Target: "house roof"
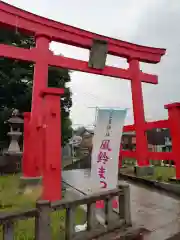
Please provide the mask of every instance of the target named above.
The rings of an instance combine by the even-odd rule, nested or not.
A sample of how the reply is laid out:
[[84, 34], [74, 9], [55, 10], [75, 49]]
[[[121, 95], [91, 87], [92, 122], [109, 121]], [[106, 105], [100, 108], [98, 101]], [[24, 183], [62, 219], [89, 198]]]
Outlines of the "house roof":
[[74, 131], [75, 135], [80, 136], [87, 130], [83, 127], [81, 127], [79, 128]]
[[80, 136], [81, 136], [86, 132], [90, 134], [94, 134], [94, 131], [93, 130], [89, 130], [84, 127], [81, 127], [74, 131], [75, 135]]

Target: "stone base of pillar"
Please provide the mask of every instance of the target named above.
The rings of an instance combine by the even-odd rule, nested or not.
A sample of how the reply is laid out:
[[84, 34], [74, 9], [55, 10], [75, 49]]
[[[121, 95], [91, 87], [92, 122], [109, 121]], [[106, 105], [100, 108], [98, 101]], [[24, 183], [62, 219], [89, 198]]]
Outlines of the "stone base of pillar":
[[171, 177], [173, 178], [169, 178], [168, 180], [173, 183], [180, 183], [180, 179], [175, 177]]
[[31, 177], [33, 178], [21, 176], [20, 179], [19, 189], [22, 194], [24, 193], [25, 194], [29, 194], [33, 192], [34, 191], [38, 192], [37, 194], [39, 195], [38, 198], [41, 198], [42, 192], [42, 177]]
[[137, 177], [150, 176], [154, 175], [154, 166], [135, 166], [134, 168], [134, 172]]
[[25, 186], [30, 185], [35, 186], [33, 185], [41, 184], [42, 180], [42, 177], [41, 176], [37, 177], [27, 177], [21, 176], [20, 178], [20, 182], [22, 185], [20, 186]]

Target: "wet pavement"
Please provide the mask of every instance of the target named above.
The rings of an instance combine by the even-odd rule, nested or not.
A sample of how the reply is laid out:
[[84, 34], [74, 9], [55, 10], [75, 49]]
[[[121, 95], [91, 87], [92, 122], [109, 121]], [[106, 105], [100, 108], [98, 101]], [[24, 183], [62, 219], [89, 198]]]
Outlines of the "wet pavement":
[[161, 192], [140, 186], [129, 182], [130, 186], [131, 198], [131, 207], [132, 219], [133, 223], [145, 228], [151, 232], [144, 239], [151, 240], [149, 239], [158, 240], [163, 240], [171, 236], [180, 231], [180, 199], [176, 199], [171, 196], [169, 196], [163, 192]]
[[[172, 236], [178, 232], [180, 232], [180, 199], [174, 198], [172, 196], [168, 196], [166, 193], [155, 190], [138, 185], [131, 182], [125, 182], [130, 185], [131, 203], [131, 209], [133, 225], [147, 229], [149, 233], [145, 235], [144, 240], [163, 240], [168, 238]], [[73, 170], [69, 171], [63, 171], [63, 178], [65, 182], [72, 186], [76, 189], [83, 194], [88, 194], [90, 190], [90, 185], [89, 172], [86, 170]]]

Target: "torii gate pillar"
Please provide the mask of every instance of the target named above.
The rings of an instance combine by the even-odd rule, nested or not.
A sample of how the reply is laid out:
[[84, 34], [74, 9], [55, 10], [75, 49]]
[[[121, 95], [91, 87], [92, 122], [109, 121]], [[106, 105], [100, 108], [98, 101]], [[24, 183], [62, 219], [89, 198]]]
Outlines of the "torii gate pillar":
[[62, 155], [61, 146], [61, 109], [60, 98], [63, 93], [64, 95], [64, 89], [52, 88], [46, 88], [41, 92], [41, 96], [43, 99], [43, 105], [42, 109], [43, 113], [42, 130], [43, 138], [42, 136], [43, 142], [43, 159], [42, 170], [43, 180], [42, 178], [43, 184], [43, 197], [42, 195], [43, 200], [56, 201], [62, 198], [62, 182], [61, 175], [62, 163], [61, 159]]
[[179, 102], [177, 103], [173, 103], [165, 105], [165, 109], [168, 109], [168, 117], [169, 125], [171, 136], [172, 142], [172, 146], [173, 160], [175, 161], [176, 171], [176, 178], [179, 182], [180, 178], [180, 153], [179, 149], [180, 139], [180, 104]]
[[149, 165], [148, 156], [148, 146], [147, 139], [145, 131], [145, 125], [144, 108], [143, 99], [142, 86], [142, 82], [140, 78], [140, 73], [141, 71], [139, 65], [139, 61], [136, 59], [130, 59], [129, 62], [129, 67], [131, 75], [131, 86], [132, 98], [134, 117], [134, 123], [136, 134], [136, 157], [139, 168], [140, 167]]
[[[40, 130], [41, 132], [42, 116], [42, 98], [40, 94], [48, 85], [48, 56], [50, 53], [49, 46], [51, 39], [47, 36], [43, 34], [37, 34], [36, 37], [36, 49], [37, 51], [36, 62], [34, 66], [34, 78], [33, 82], [32, 103], [31, 113], [30, 128], [30, 139], [31, 139], [30, 143], [31, 153], [29, 159], [30, 163], [28, 164], [32, 164], [33, 168], [31, 173], [31, 177], [35, 177], [37, 178], [41, 176], [42, 175], [42, 171], [41, 164], [42, 166], [43, 157], [42, 155], [44, 150], [41, 148], [43, 148], [41, 135]], [[34, 140], [37, 139], [37, 141]]]

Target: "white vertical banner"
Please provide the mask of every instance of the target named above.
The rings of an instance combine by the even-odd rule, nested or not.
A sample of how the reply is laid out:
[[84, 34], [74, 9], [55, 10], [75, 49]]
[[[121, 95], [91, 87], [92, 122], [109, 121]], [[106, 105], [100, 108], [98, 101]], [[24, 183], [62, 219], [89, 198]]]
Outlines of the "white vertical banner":
[[119, 156], [120, 146], [123, 128], [127, 111], [128, 110], [104, 109], [98, 109], [95, 130], [93, 140], [93, 144], [91, 166], [91, 188], [92, 192], [103, 190], [108, 190], [113, 189], [117, 187], [118, 179], [118, 170]]

